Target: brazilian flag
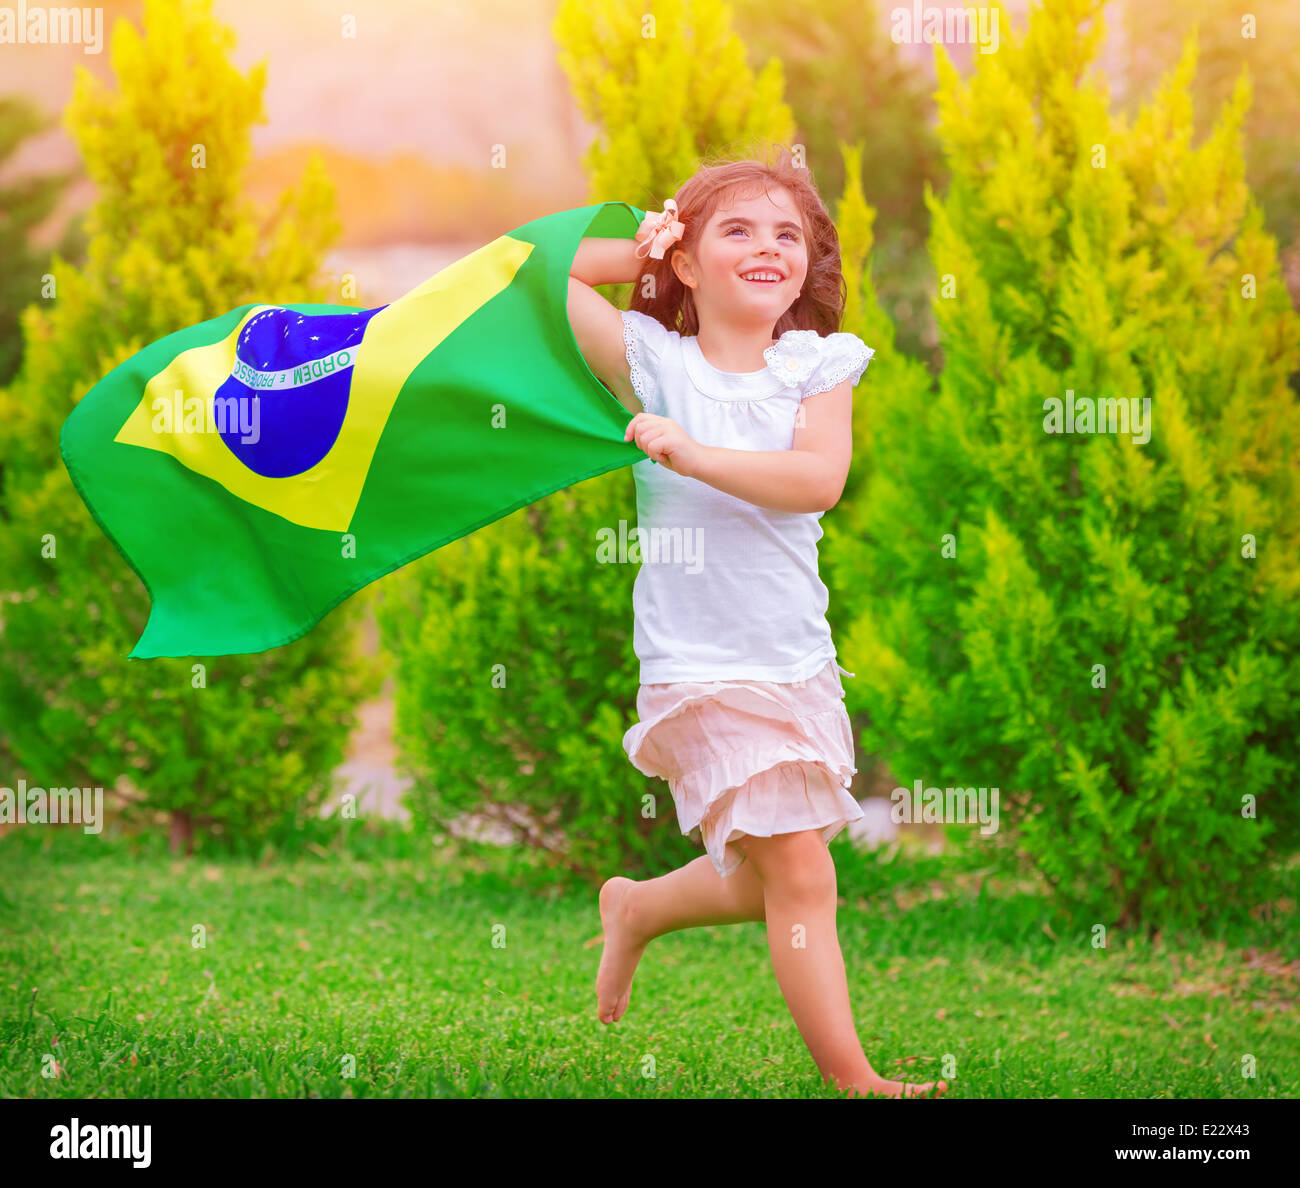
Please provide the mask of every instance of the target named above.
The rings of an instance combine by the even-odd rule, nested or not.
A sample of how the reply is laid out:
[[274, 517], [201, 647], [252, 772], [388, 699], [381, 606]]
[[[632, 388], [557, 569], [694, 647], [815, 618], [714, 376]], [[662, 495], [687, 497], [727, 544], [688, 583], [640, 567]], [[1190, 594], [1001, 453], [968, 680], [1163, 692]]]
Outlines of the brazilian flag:
[[299, 638], [345, 598], [396, 568], [569, 485], [644, 459], [641, 449], [622, 439], [630, 414], [588, 369], [566, 315], [572, 258], [584, 236], [633, 238], [646, 212], [622, 202], [609, 202], [550, 215], [526, 224], [453, 263], [397, 301], [368, 311], [328, 304], [248, 305], [169, 335], [127, 359], [91, 388], [63, 425], [59, 447], [69, 474], [96, 521], [144, 582], [151, 599], [150, 616], [130, 658], [221, 655], [264, 651]]

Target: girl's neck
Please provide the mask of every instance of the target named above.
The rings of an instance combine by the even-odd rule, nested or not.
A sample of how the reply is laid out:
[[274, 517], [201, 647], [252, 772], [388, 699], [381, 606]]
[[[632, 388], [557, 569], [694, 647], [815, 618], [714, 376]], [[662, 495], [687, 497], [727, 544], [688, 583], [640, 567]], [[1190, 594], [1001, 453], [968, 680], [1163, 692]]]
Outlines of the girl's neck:
[[753, 335], [738, 331], [721, 331], [700, 327], [696, 336], [697, 346], [707, 362], [720, 371], [736, 374], [750, 373], [762, 370], [767, 364], [763, 353], [779, 340], [770, 337], [770, 330]]

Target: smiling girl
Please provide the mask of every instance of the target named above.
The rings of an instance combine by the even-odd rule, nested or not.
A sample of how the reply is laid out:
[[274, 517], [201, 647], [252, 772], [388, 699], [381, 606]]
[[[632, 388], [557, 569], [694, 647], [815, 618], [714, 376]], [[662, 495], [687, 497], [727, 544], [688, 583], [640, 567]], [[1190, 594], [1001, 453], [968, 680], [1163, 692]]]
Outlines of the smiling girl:
[[[626, 433], [648, 456], [633, 467], [643, 561], [634, 586], [634, 647], [641, 666], [637, 724], [625, 734], [624, 747], [637, 770], [668, 781], [683, 834], [699, 826], [707, 855], [657, 879], [609, 878], [598, 896], [605, 942], [596, 985], [600, 1021], [614, 1023], [626, 1012], [637, 961], [651, 939], [686, 927], [764, 920], [778, 986], [824, 1080], [853, 1095], [913, 1096], [946, 1090], [945, 1083], [904, 1084], [874, 1072], [856, 1035], [836, 927], [837, 883], [828, 842], [863, 811], [849, 791], [856, 768], [840, 668], [827, 619], [828, 591], [818, 575], [819, 519], [840, 499], [852, 457], [851, 392], [874, 353], [857, 336], [839, 331], [846, 295], [836, 229], [808, 175], [784, 151], [775, 165], [748, 160], [703, 168], [641, 226], [635, 240], [586, 239], [573, 258], [567, 309], [577, 343], [592, 371], [633, 414]], [[635, 281], [631, 309], [619, 311], [591, 286]], [[689, 561], [662, 541], [697, 541]]]

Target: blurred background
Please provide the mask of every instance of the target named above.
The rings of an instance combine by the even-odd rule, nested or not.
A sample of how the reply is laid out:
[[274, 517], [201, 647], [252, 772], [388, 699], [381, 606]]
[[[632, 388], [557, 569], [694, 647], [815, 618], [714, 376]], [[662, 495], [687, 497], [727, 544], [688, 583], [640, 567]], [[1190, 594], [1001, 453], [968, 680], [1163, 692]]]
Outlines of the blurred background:
[[[319, 150], [337, 194], [341, 232], [325, 265], [353, 270], [373, 305], [391, 300], [484, 241], [543, 213], [586, 203], [589, 188], [582, 158], [603, 127], [586, 117], [558, 60], [552, 29], [556, 0], [488, 0], [484, 4], [370, 0], [351, 6], [363, 34], [344, 50], [337, 9], [305, 0], [266, 5], [246, 0], [216, 0], [211, 13], [234, 35], [227, 59], [242, 72], [265, 60], [264, 118], [249, 128], [252, 156], [241, 191], [251, 201], [267, 206], [300, 175], [308, 153]], [[934, 47], [923, 40], [892, 42], [890, 4], [810, 0], [772, 7], [744, 0], [732, 5], [733, 25], [754, 71], [775, 56], [784, 66], [786, 99], [823, 191], [834, 196], [844, 181], [834, 136], [862, 136], [864, 195], [879, 213], [876, 252], [890, 254], [878, 280], [891, 313], [917, 342], [935, 345], [918, 267], [911, 291], [894, 303], [893, 275], [917, 257], [929, 223], [920, 198], [924, 181], [941, 186], [946, 174], [933, 127]], [[1238, 12], [1212, 0], [1104, 4], [1105, 36], [1095, 56], [1118, 108], [1134, 109], [1176, 60], [1185, 36], [1201, 23], [1200, 61], [1194, 87], [1197, 132], [1203, 134], [1243, 62], [1254, 66], [1255, 99], [1244, 144], [1247, 174], [1277, 236], [1292, 295], [1300, 289], [1300, 171], [1292, 110], [1300, 84], [1294, 59], [1298, 20], [1290, 6], [1278, 3], [1259, 8], [1260, 36], [1244, 45]], [[23, 226], [27, 243], [43, 250], [75, 230], [97, 194], [72, 137], [58, 123], [79, 66], [108, 82], [113, 74], [108, 31], [118, 18], [141, 25], [144, 0], [103, 4], [103, 46], [96, 54], [74, 45], [0, 46], [7, 119], [0, 178], [12, 184], [67, 173], [38, 221]], [[962, 72], [969, 69], [978, 45], [948, 40], [943, 49]], [[510, 143], [510, 169], [493, 169], [485, 146]], [[1010, 0], [1006, 19], [1023, 25], [1027, 0]]]

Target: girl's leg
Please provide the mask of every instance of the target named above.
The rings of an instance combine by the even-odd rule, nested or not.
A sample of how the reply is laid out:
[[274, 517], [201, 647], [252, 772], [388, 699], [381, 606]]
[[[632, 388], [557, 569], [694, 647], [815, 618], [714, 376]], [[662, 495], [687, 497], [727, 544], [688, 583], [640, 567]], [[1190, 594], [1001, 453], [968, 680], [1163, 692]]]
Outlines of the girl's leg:
[[720, 876], [709, 857], [705, 855], [666, 875], [640, 882], [630, 882], [622, 897], [622, 912], [631, 934], [646, 942], [669, 932], [697, 926], [765, 920], [765, 905], [763, 887], [750, 862], [746, 860], [726, 878]]
[[[860, 1045], [851, 1013], [845, 968], [836, 930], [837, 885], [833, 859], [818, 830], [808, 830], [768, 837], [745, 837], [738, 843], [763, 885], [769, 946], [778, 983], [801, 1034], [824, 1080], [853, 1095], [864, 1093], [892, 1096], [929, 1092], [934, 1083], [908, 1084], [883, 1078], [872, 1069]], [[939, 1081], [939, 1092], [946, 1092], [946, 1083]]]
[[603, 1023], [620, 1020], [628, 1005], [631, 982], [639, 959], [650, 940], [672, 931], [696, 926], [751, 921], [761, 922], [765, 917], [764, 891], [751, 862], [745, 861], [725, 879], [719, 875], [707, 854], [664, 876], [639, 882], [620, 877], [611, 878], [601, 888], [599, 899], [604, 935], [604, 948], [597, 979], [598, 1016]]

